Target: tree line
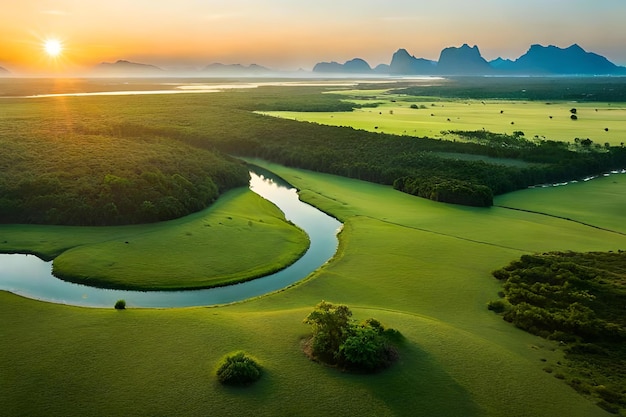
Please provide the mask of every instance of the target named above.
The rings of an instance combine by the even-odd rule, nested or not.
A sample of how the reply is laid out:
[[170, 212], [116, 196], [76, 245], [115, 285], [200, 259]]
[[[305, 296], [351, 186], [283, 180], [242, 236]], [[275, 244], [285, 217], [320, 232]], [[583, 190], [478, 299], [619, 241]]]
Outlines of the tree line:
[[[505, 135], [483, 131], [450, 133], [463, 137], [462, 141], [393, 135], [279, 119], [258, 114], [255, 110], [297, 110], [302, 111], [341, 110], [354, 107], [320, 87], [265, 87], [251, 90], [206, 94], [132, 97], [126, 96], [33, 101], [14, 101], [0, 119], [0, 222], [93, 225], [120, 224], [156, 221], [179, 217], [207, 206], [226, 189], [247, 184], [247, 171], [244, 165], [224, 155], [256, 157], [291, 166], [389, 185], [396, 184], [398, 189], [434, 200], [476, 205], [489, 205], [489, 193], [496, 195], [538, 184], [567, 181], [626, 167], [626, 150], [622, 147], [599, 147], [584, 139], [573, 145], [547, 140], [529, 140], [519, 134]], [[458, 159], [445, 155], [468, 154], [525, 161], [521, 166], [502, 165], [491, 161]]]

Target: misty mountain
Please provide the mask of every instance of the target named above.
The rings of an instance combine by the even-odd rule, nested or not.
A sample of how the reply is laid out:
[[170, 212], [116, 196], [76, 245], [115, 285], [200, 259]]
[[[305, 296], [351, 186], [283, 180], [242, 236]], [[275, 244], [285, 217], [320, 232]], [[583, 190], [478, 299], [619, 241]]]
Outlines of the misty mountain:
[[513, 60], [500, 58], [494, 59], [496, 60], [489, 61], [489, 65], [494, 69], [498, 71], [513, 71], [515, 66], [515, 64]]
[[110, 63], [104, 62], [98, 65], [94, 68], [94, 72], [100, 75], [131, 75], [135, 76], [142, 75], [161, 75], [165, 71], [160, 68], [152, 65], [132, 62], [124, 60], [119, 60], [114, 63]]
[[231, 64], [213, 63], [203, 68], [202, 72], [215, 76], [265, 76], [275, 73], [271, 69], [255, 64], [253, 64], [246, 66], [239, 64]]
[[0, 76], [5, 76], [11, 74], [9, 73], [11, 72], [6, 69], [2, 67], [0, 67]]
[[378, 64], [373, 70], [374, 73], [379, 74], [390, 74], [390, 68], [391, 68], [389, 64]]
[[586, 51], [578, 45], [574, 44], [567, 48], [560, 48], [552, 45], [548, 46], [544, 46], [535, 44], [523, 55], [513, 62], [513, 64], [508, 66], [507, 70], [530, 75], [535, 74], [552, 75], [601, 75], [626, 74], [626, 68], [617, 66], [604, 57], [600, 55]]
[[358, 74], [369, 74], [373, 72], [372, 68], [370, 66], [365, 60], [359, 58], [355, 58], [342, 64], [334, 61], [330, 62], [321, 62], [315, 65], [312, 72], [321, 73], [337, 74], [341, 73]]
[[442, 50], [438, 62], [413, 56], [405, 49], [399, 49], [392, 55], [391, 64], [381, 64], [372, 69], [366, 61], [357, 58], [342, 64], [335, 62], [322, 62], [315, 65], [313, 72], [343, 74], [365, 74], [369, 73], [395, 75], [508, 75], [626, 75], [626, 68], [614, 64], [604, 57], [587, 51], [575, 44], [567, 48], [562, 48], [551, 46], [532, 45], [528, 51], [516, 60], [498, 58], [492, 61], [488, 62], [482, 57], [478, 47], [464, 44], [460, 47], [448, 47]]
[[438, 74], [445, 75], [485, 75], [493, 73], [494, 69], [489, 64], [481, 55], [477, 46], [470, 47], [464, 43], [460, 48], [454, 47], [449, 47], [442, 50], [436, 67]]
[[430, 75], [436, 73], [436, 62], [422, 58], [417, 58], [409, 54], [406, 49], [400, 49], [393, 54], [391, 62], [389, 66], [389, 73], [395, 75]]

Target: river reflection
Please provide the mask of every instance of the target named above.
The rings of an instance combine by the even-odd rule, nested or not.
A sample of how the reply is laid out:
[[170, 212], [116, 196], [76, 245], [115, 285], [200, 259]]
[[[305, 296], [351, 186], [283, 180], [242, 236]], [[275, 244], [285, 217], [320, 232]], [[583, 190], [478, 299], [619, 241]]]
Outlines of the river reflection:
[[51, 275], [52, 263], [43, 261], [33, 255], [9, 254], [0, 254], [0, 290], [5, 290], [26, 297], [56, 303], [92, 307], [112, 307], [118, 299], [124, 299], [128, 307], [160, 308], [215, 305], [238, 301], [261, 295], [284, 288], [306, 277], [330, 259], [337, 250], [338, 243], [337, 234], [342, 224], [335, 219], [300, 201], [295, 188], [266, 171], [254, 167], [255, 172], [251, 171], [250, 189], [276, 205], [285, 213], [285, 217], [305, 231], [310, 237], [310, 247], [300, 259], [286, 269], [258, 279], [234, 285], [209, 289], [181, 291], [135, 291], [102, 289], [62, 281]]

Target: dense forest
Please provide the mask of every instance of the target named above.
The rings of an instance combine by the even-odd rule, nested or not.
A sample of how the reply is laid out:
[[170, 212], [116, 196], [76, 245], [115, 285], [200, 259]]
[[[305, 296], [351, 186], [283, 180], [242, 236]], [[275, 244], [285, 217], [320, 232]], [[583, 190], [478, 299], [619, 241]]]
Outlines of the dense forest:
[[[346, 127], [335, 127], [284, 120], [250, 120], [248, 126], [255, 127], [245, 137], [231, 138], [225, 141], [218, 138], [214, 145], [231, 154], [264, 158], [287, 165], [335, 174], [390, 185], [396, 183], [398, 189], [429, 198], [433, 196], [439, 201], [478, 205], [474, 198], [467, 199], [468, 190], [482, 190], [481, 193], [496, 195], [538, 184], [563, 182], [626, 167], [626, 148], [598, 144], [587, 138], [580, 139], [571, 144], [545, 139], [527, 139], [521, 131], [511, 135], [482, 131], [449, 131], [464, 140], [458, 141], [373, 133]], [[236, 106], [244, 110], [272, 110], [317, 111], [324, 107], [328, 111], [343, 111], [345, 103], [337, 98], [311, 88], [302, 89], [293, 94], [287, 89], [283, 91], [286, 95], [276, 97], [278, 90], [262, 89], [253, 93], [257, 98], [249, 103], [241, 103]], [[448, 158], [444, 155], [460, 153], [518, 160], [528, 162], [526, 167], [514, 167], [503, 164]], [[589, 95], [611, 90], [615, 99], [626, 90], [626, 84], [620, 83], [616, 92], [612, 90], [609, 81], [586, 87]], [[451, 93], [460, 93], [473, 79], [462, 81], [459, 86], [450, 89]], [[547, 90], [542, 93], [557, 100], [561, 90]], [[503, 84], [514, 90], [519, 86], [506, 79]], [[572, 87], [583, 88], [584, 84], [573, 78]], [[440, 86], [430, 86], [425, 93], [430, 95]], [[411, 189], [403, 190], [400, 184], [412, 183]], [[445, 193], [415, 190], [432, 190], [433, 187]], [[497, 92], [500, 81], [493, 87]]]
[[246, 166], [228, 156], [206, 150], [202, 150], [154, 135], [139, 134], [117, 137], [100, 133], [88, 134], [84, 132], [58, 130], [44, 134], [34, 130], [0, 136], [0, 168], [0, 223], [24, 223], [78, 225], [110, 225], [153, 222], [176, 218], [205, 208], [218, 198], [221, 193], [231, 188], [246, 185], [249, 178]]
[[587, 395], [593, 394], [601, 399], [601, 406], [613, 412], [626, 408], [626, 345], [626, 316], [623, 311], [626, 304], [626, 252], [606, 253], [598, 252], [588, 253], [560, 252], [537, 255], [527, 255], [492, 274], [503, 283], [503, 298], [489, 303], [489, 308], [502, 314], [504, 319], [527, 331], [557, 341], [566, 347], [566, 357], [570, 362], [572, 376], [568, 381], [574, 388]]
[[626, 80], [622, 77], [462, 77], [451, 77], [445, 82], [435, 86], [411, 86], [398, 91], [402, 93], [415, 96], [426, 96], [452, 98], [491, 99], [514, 100], [567, 101], [594, 102], [626, 102]]
[[[0, 124], [0, 222], [93, 225], [123, 224], [156, 221], [179, 217], [207, 206], [226, 189], [247, 184], [246, 167], [227, 155], [264, 158], [281, 164], [390, 185], [412, 194], [441, 201], [474, 205], [489, 205], [492, 196], [538, 184], [567, 181], [626, 167], [626, 148], [596, 144], [587, 138], [571, 144], [543, 139], [526, 139], [521, 131], [511, 135], [483, 131], [449, 132], [463, 140], [435, 139], [368, 132], [347, 127], [335, 127], [267, 117], [254, 112], [267, 110], [326, 111], [346, 111], [356, 106], [333, 94], [323, 94], [331, 87], [279, 86], [205, 94], [144, 96], [62, 97], [4, 102]], [[460, 154], [484, 155], [486, 160], [467, 160], [446, 156]], [[493, 162], [493, 157], [526, 162], [515, 166]]]

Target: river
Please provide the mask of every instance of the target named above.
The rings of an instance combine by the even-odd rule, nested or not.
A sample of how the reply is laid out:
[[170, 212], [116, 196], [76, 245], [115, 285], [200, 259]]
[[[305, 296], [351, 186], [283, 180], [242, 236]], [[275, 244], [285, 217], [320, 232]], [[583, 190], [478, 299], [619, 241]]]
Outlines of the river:
[[299, 200], [297, 190], [287, 183], [263, 170], [254, 168], [256, 172], [251, 172], [250, 189], [276, 205], [285, 213], [285, 217], [301, 228], [310, 236], [310, 246], [306, 253], [294, 263], [285, 269], [264, 277], [238, 284], [208, 289], [180, 291], [137, 291], [104, 289], [75, 284], [58, 279], [52, 275], [52, 262], [45, 262], [33, 255], [9, 254], [0, 254], [0, 290], [5, 290], [25, 297], [48, 302], [88, 307], [112, 307], [118, 299], [125, 299], [127, 307], [154, 308], [162, 308], [217, 305], [239, 301], [276, 291], [286, 287], [305, 278], [333, 257], [337, 249], [338, 241], [337, 234], [342, 226], [340, 222], [315, 208]]

